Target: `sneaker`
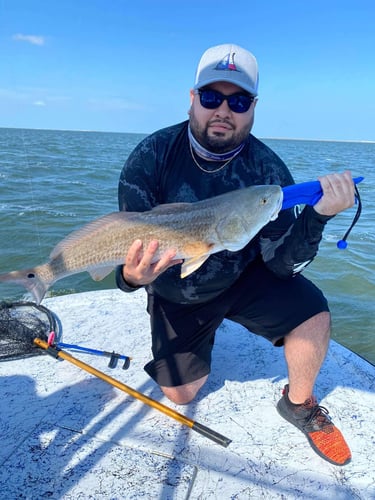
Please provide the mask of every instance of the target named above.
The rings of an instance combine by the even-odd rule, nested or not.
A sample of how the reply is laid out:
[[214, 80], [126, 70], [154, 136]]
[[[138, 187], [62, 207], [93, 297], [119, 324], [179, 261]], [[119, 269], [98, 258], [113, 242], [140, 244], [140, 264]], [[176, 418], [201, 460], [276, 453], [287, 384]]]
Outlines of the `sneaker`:
[[299, 429], [307, 436], [310, 444], [316, 453], [326, 460], [333, 464], [342, 466], [350, 462], [351, 458], [351, 452], [340, 430], [335, 427], [328, 415], [328, 409], [318, 405], [316, 399], [312, 396], [301, 405], [295, 406], [291, 403], [288, 397], [289, 385], [285, 385], [283, 392], [283, 396], [277, 404], [277, 409], [280, 415]]

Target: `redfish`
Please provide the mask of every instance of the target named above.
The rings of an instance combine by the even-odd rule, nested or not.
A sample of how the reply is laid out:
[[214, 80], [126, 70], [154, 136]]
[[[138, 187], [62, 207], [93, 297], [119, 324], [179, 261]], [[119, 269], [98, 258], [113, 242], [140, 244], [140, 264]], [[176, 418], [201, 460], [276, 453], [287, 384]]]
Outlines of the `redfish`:
[[262, 185], [248, 187], [196, 202], [163, 204], [144, 212], [116, 212], [106, 215], [91, 222], [73, 232], [57, 244], [51, 253], [49, 262], [29, 269], [0, 274], [0, 282], [12, 282], [24, 286], [33, 296], [38, 305], [53, 283], [67, 276], [86, 271], [96, 280], [101, 280], [106, 276], [118, 265], [123, 264], [130, 245], [137, 239], [141, 239], [146, 247], [151, 240], [158, 240], [159, 247], [154, 260], [159, 260], [162, 253], [169, 249], [176, 249], [176, 258], [184, 261], [181, 267], [181, 279], [197, 270], [211, 254], [224, 250], [237, 251], [241, 249], [270, 221], [276, 219], [282, 206], [283, 192], [279, 185]]

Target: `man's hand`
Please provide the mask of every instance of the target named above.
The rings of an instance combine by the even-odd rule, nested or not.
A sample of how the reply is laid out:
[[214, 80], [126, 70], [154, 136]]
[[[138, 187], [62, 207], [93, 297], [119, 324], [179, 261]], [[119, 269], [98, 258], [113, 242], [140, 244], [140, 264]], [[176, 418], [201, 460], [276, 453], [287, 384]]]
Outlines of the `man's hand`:
[[354, 183], [350, 171], [346, 171], [340, 174], [330, 174], [318, 178], [321, 184], [323, 195], [317, 203], [313, 207], [318, 214], [329, 216], [333, 216], [344, 210], [353, 206], [355, 202], [355, 194]]
[[158, 241], [154, 240], [149, 243], [148, 247], [144, 250], [142, 240], [135, 240], [129, 249], [128, 253], [125, 260], [125, 264], [123, 268], [123, 276], [125, 280], [129, 285], [134, 287], [146, 285], [152, 282], [167, 269], [172, 266], [184, 262], [180, 259], [175, 259], [176, 251], [172, 249], [165, 252], [158, 261], [152, 263], [159, 246]]

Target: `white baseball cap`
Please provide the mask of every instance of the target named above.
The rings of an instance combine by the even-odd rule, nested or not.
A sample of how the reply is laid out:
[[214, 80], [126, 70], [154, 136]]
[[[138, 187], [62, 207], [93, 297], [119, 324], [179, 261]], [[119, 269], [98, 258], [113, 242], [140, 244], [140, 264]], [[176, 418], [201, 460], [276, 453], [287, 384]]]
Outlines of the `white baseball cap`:
[[215, 82], [223, 81], [232, 83], [240, 87], [255, 96], [258, 94], [258, 65], [255, 57], [250, 52], [235, 44], [224, 44], [209, 48], [204, 52], [197, 67], [194, 89], [198, 89]]

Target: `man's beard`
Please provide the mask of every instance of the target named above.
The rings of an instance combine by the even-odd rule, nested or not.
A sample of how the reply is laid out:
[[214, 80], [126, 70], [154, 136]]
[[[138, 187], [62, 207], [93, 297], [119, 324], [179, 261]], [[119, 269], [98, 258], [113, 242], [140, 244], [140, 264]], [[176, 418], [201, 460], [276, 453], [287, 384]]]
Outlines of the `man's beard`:
[[233, 129], [234, 128], [230, 121], [225, 120], [213, 119], [208, 122], [205, 127], [201, 127], [195, 117], [193, 109], [190, 109], [190, 128], [196, 140], [207, 150], [217, 154], [225, 153], [231, 151], [237, 147], [246, 139], [250, 132], [251, 124], [233, 133], [230, 138], [224, 139], [224, 134], [216, 133], [216, 136], [209, 136], [208, 131], [210, 124], [217, 123], [225, 123]]

